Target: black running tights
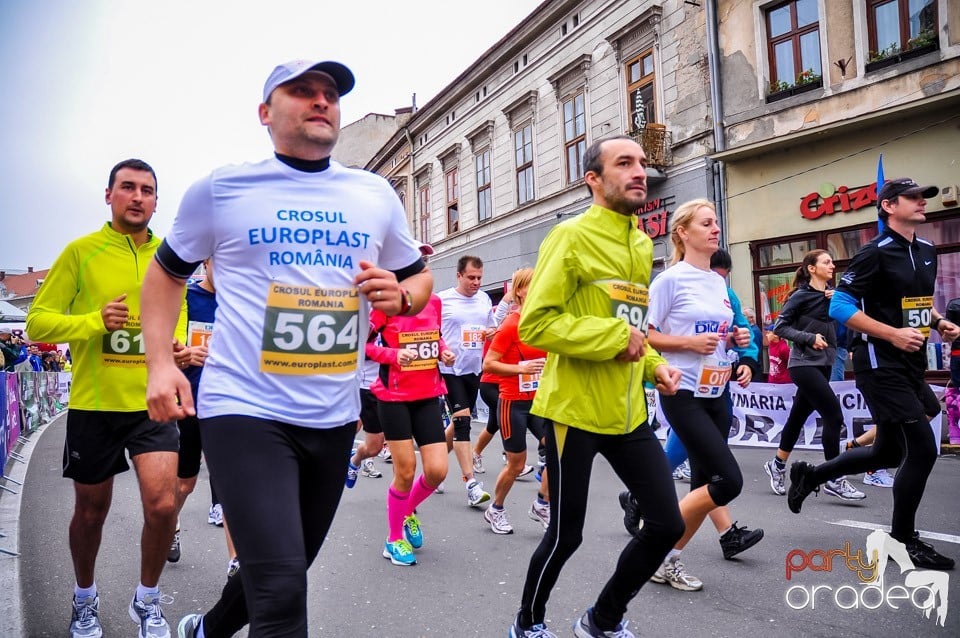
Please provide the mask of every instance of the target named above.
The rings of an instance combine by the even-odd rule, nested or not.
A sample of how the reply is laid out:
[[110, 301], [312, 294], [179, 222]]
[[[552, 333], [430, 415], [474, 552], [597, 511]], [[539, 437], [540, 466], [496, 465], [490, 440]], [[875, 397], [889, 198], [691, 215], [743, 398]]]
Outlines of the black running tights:
[[232, 636], [249, 621], [250, 638], [307, 637], [307, 570], [316, 556], [329, 529], [342, 494], [349, 455], [356, 430], [355, 422], [329, 429], [313, 429], [245, 416], [227, 416], [200, 420], [204, 451], [241, 565], [238, 576], [229, 579], [218, 602], [203, 618], [204, 635], [208, 638]]
[[644, 522], [638, 536], [630, 540], [620, 556], [614, 572], [602, 590], [594, 606], [595, 619], [601, 627], [612, 629], [623, 618], [629, 602], [659, 566], [666, 554], [683, 534], [684, 527], [667, 461], [661, 445], [647, 423], [626, 435], [597, 434], [561, 424], [549, 423], [546, 429], [546, 455], [549, 485], [551, 518], [547, 531], [531, 558], [523, 590], [519, 620], [525, 628], [544, 621], [547, 601], [565, 563], [581, 544], [593, 460], [598, 453], [605, 457], [619, 478], [637, 498]]

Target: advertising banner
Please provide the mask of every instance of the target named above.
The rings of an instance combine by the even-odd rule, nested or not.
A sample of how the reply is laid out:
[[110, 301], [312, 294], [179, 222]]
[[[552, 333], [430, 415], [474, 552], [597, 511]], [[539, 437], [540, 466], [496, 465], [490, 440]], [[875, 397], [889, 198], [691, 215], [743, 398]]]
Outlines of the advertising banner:
[[[763, 447], [777, 447], [797, 390], [794, 384], [776, 384], [752, 383], [745, 389], [730, 383], [730, 390], [733, 403], [733, 417], [728, 441], [732, 445]], [[854, 380], [829, 383], [840, 402], [844, 417], [844, 426], [841, 432], [841, 442], [857, 437], [875, 425], [865, 401], [855, 386]], [[801, 449], [822, 449], [822, 418], [815, 412], [806, 420], [795, 448]], [[931, 431], [937, 443], [938, 452], [941, 439], [942, 413], [930, 422]], [[658, 405], [657, 418], [661, 425], [669, 425]], [[940, 399], [944, 396], [944, 387], [930, 386]], [[665, 439], [667, 434], [666, 427], [661, 427], [657, 432], [660, 439]], [[648, 402], [656, 401], [656, 397], [650, 397], [648, 392]]]

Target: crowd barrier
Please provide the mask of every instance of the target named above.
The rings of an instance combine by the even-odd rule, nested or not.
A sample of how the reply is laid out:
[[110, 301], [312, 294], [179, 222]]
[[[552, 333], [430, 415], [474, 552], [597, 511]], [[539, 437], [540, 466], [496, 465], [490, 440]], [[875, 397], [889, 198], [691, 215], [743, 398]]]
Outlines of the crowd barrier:
[[42, 425], [51, 421], [64, 409], [68, 402], [71, 379], [71, 372], [46, 372], [20, 371], [0, 373], [0, 406], [4, 407], [0, 413], [0, 469], [5, 468], [8, 459], [12, 456], [16, 459], [16, 454], [13, 450], [19, 438], [30, 434]]
[[[733, 405], [733, 417], [728, 438], [729, 445], [757, 447], [777, 447], [797, 390], [795, 384], [752, 383], [745, 389], [731, 383], [730, 388]], [[863, 396], [857, 389], [854, 381], [829, 382], [832, 389], [839, 399], [844, 417], [844, 426], [841, 432], [841, 440], [845, 441], [859, 436], [874, 426], [874, 422]], [[795, 448], [817, 450], [822, 449], [822, 418], [815, 412], [806, 420]], [[943, 417], [942, 411], [929, 424], [939, 452], [942, 437]], [[945, 387], [930, 385], [939, 400], [943, 400]], [[657, 430], [659, 438], [666, 438], [666, 427], [662, 427]], [[661, 425], [667, 424], [661, 411], [657, 412]], [[657, 399], [648, 393], [648, 403]]]

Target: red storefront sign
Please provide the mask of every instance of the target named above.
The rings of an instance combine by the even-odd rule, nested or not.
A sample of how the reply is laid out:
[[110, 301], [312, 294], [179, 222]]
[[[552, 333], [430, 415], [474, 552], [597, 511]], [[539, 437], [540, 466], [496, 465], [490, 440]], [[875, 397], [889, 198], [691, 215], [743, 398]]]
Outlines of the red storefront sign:
[[654, 199], [647, 202], [642, 207], [637, 210], [638, 220], [638, 228], [645, 231], [652, 239], [659, 237], [669, 235], [669, 218], [670, 212], [667, 207], [675, 201], [675, 196], [666, 196], [666, 197]]
[[871, 206], [875, 206], [877, 201], [876, 182], [865, 186], [851, 190], [846, 186], [841, 186], [831, 195], [824, 197], [818, 192], [813, 192], [802, 198], [800, 205], [800, 213], [803, 218], [814, 220], [826, 215], [831, 215], [838, 212], [851, 212]]

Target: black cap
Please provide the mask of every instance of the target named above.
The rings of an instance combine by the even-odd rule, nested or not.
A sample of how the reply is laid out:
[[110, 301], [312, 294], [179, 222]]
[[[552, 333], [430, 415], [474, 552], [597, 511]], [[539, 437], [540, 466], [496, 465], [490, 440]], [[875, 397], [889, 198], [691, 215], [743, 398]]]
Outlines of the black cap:
[[877, 207], [880, 208], [883, 201], [895, 199], [898, 195], [920, 195], [926, 199], [936, 196], [939, 191], [938, 186], [920, 186], [912, 178], [896, 178], [885, 182], [880, 189], [877, 196]]

